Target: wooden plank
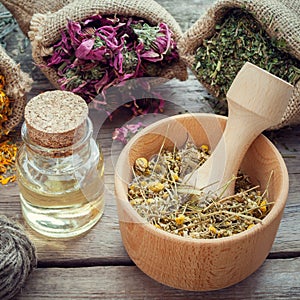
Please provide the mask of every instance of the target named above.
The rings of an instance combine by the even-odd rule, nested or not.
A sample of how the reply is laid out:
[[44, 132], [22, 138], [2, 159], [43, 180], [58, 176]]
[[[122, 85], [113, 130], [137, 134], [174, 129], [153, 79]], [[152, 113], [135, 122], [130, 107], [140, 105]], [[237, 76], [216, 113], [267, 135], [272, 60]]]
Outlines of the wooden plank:
[[[107, 120], [100, 130], [98, 139], [101, 143], [106, 162], [106, 206], [103, 218], [90, 232], [76, 239], [65, 241], [53, 240], [42, 237], [32, 231], [25, 224], [26, 228], [37, 247], [40, 263], [46, 265], [52, 264], [65, 265], [76, 265], [81, 259], [85, 264], [102, 263], [106, 260], [129, 264], [130, 260], [123, 247], [119, 231], [115, 202], [113, 195], [113, 182], [114, 164], [118, 156], [119, 146], [111, 138], [114, 127], [122, 126], [127, 120], [119, 116], [112, 122]], [[272, 256], [285, 255], [294, 255], [300, 252], [300, 236], [294, 233], [300, 228], [300, 211], [299, 207], [300, 177], [300, 145], [299, 141], [300, 131], [300, 125], [293, 129], [289, 128], [267, 134], [274, 142], [284, 156], [290, 175], [290, 190], [288, 202], [278, 234], [271, 252]], [[167, 101], [163, 115], [167, 116], [187, 112], [213, 112], [210, 96], [190, 71], [188, 81], [182, 82], [174, 79], [169, 82], [161, 89]], [[53, 87], [38, 68], [32, 63], [31, 46], [24, 47], [24, 36], [18, 31], [7, 39], [7, 49], [16, 61], [21, 63], [22, 69], [31, 74], [34, 80], [33, 88], [28, 95], [28, 100], [43, 91], [53, 89]], [[184, 2], [169, 0], [158, 0], [175, 18], [184, 30], [190, 27], [212, 2], [208, 0], [199, 0], [189, 1], [188, 8]], [[7, 215], [23, 223], [18, 196], [18, 190], [16, 184], [11, 184], [7, 186], [0, 186], [0, 213]], [[153, 121], [158, 116], [149, 116], [147, 122]], [[139, 117], [145, 122], [145, 117]]]
[[[111, 262], [116, 261], [124, 263], [131, 263], [123, 247], [119, 230], [115, 201], [113, 192], [114, 188], [114, 165], [122, 148], [120, 144], [111, 140], [113, 128], [111, 121], [107, 121], [101, 128], [98, 137], [105, 155], [106, 204], [105, 213], [101, 220], [91, 231], [77, 239], [67, 241], [53, 240], [41, 236], [35, 233], [24, 224], [32, 239], [36, 244], [38, 251], [40, 263], [44, 265], [66, 265], [73, 266], [77, 264], [79, 260], [83, 260], [85, 264], [90, 264], [101, 263], [106, 260]], [[271, 252], [271, 256], [285, 256], [294, 255], [300, 252], [300, 236], [295, 234], [295, 229], [300, 228], [300, 208], [299, 210], [300, 174], [295, 167], [299, 167], [299, 163], [291, 161], [289, 170], [290, 176], [290, 191], [288, 200], [283, 219]], [[0, 212], [12, 217], [23, 223], [18, 196], [18, 189], [15, 183], [5, 186], [0, 186]], [[297, 147], [298, 144], [294, 142], [297, 132], [289, 129], [286, 134], [282, 134], [276, 137], [277, 144], [281, 146], [281, 138], [287, 146], [294, 145]], [[166, 115], [172, 115], [177, 109], [180, 113], [181, 107], [174, 107], [179, 103], [180, 99], [175, 103], [166, 106]], [[118, 122], [125, 122], [120, 119], [112, 123], [119, 127]], [[194, 100], [190, 94], [190, 100], [184, 100], [192, 102]], [[289, 157], [284, 160], [295, 160]], [[192, 85], [196, 89], [200, 88], [196, 85]], [[188, 107], [192, 107], [192, 103], [188, 103]], [[299, 153], [295, 152], [298, 158]], [[85, 249], [89, 249], [88, 254]]]
[[25, 286], [15, 300], [56, 299], [169, 299], [262, 299], [300, 299], [300, 257], [292, 259], [269, 259], [253, 274], [241, 282], [235, 285], [221, 290], [208, 292], [193, 292], [180, 290], [168, 287], [157, 282], [147, 276], [135, 266], [107, 266], [84, 268], [39, 268], [34, 271], [29, 278]]
[[[112, 143], [110, 131], [106, 130], [100, 139], [103, 143], [103, 149], [105, 153], [106, 160], [106, 184], [107, 188], [106, 195], [106, 206], [104, 215], [100, 222], [88, 233], [80, 238], [68, 241], [57, 241], [42, 237], [35, 233], [25, 224], [30, 236], [37, 246], [40, 263], [44, 264], [65, 265], [75, 265], [80, 259], [85, 260], [87, 264], [103, 262], [105, 260], [109, 261], [130, 262], [130, 261], [123, 247], [119, 231], [117, 215], [113, 193], [114, 188], [113, 184], [114, 164], [119, 150], [115, 149], [112, 158], [110, 148]], [[300, 252], [300, 236], [294, 233], [300, 226], [300, 221], [299, 196], [300, 188], [299, 184], [300, 180], [300, 173], [290, 174], [290, 191], [288, 200], [283, 219], [271, 252], [271, 256], [280, 256], [293, 255]], [[9, 185], [0, 187], [0, 212], [17, 219], [23, 223], [18, 196], [18, 190], [16, 184]], [[85, 249], [89, 249], [88, 253]], [[298, 165], [294, 163], [291, 165]]]
[[[267, 134], [275, 144], [284, 157], [290, 176], [290, 191], [288, 201], [278, 233], [269, 257], [286, 259], [268, 259], [257, 272], [239, 284], [220, 291], [204, 293], [187, 292], [167, 287], [156, 282], [141, 272], [132, 262], [123, 247], [119, 230], [115, 200], [113, 194], [114, 187], [113, 183], [114, 165], [121, 147], [111, 139], [113, 129], [122, 125], [128, 120], [124, 117], [119, 116], [112, 122], [107, 120], [100, 129], [98, 139], [101, 143], [106, 161], [106, 204], [104, 216], [96, 226], [86, 234], [74, 239], [67, 240], [56, 240], [43, 237], [35, 233], [24, 223], [21, 213], [17, 185], [0, 186], [0, 214], [4, 214], [23, 223], [27, 232], [37, 247], [39, 268], [34, 271], [17, 299], [154, 299], [235, 299], [300, 299], [300, 257], [300, 237], [297, 233], [300, 228], [300, 166], [299, 162], [300, 156], [300, 126], [285, 129]], [[213, 106], [212, 99], [195, 77], [189, 71], [189, 79], [183, 83], [173, 79], [164, 86], [162, 92], [166, 97], [167, 102], [163, 114], [167, 116], [187, 112], [213, 112]], [[26, 46], [26, 40], [18, 30], [6, 39], [8, 51], [16, 61], [21, 63], [22, 69], [31, 74], [34, 80], [33, 88], [28, 95], [28, 99], [44, 91], [54, 88], [32, 61], [30, 45]], [[156, 0], [161, 4], [174, 16], [184, 31], [191, 26], [212, 2], [208, 0], [194, 0], [189, 2], [169, 0]], [[150, 123], [158, 116], [152, 116], [147, 120], [141, 119]]]
[[[66, 241], [62, 240], [55, 240], [43, 237], [32, 231], [24, 222], [22, 217], [16, 188], [12, 189], [10, 185], [5, 194], [1, 193], [0, 208], [1, 213], [16, 219], [23, 223], [30, 237], [36, 245], [38, 251], [39, 263], [46, 265], [65, 265], [74, 266], [80, 259], [86, 264], [102, 263], [104, 261], [110, 262], [117, 261], [121, 263], [129, 263], [130, 261], [123, 247], [119, 230], [115, 200], [113, 194], [113, 183], [107, 183], [105, 212], [99, 223], [86, 234], [74, 239]], [[277, 236], [270, 254], [272, 257], [295, 255], [300, 253], [300, 235], [295, 233], [300, 226], [299, 193], [295, 192], [294, 198], [289, 198]], [[296, 174], [291, 178], [296, 186], [300, 179], [300, 174]], [[11, 194], [10, 190], [14, 191]], [[9, 195], [14, 194], [14, 196]]]
[[174, 17], [181, 27], [184, 33], [184, 31], [185, 31], [193, 25], [196, 21], [205, 11], [212, 3], [212, 1], [210, 0], [197, 0], [189, 1], [187, 6], [185, 2], [180, 2], [176, 3], [172, 0], [157, 0], [157, 2], [166, 8]]

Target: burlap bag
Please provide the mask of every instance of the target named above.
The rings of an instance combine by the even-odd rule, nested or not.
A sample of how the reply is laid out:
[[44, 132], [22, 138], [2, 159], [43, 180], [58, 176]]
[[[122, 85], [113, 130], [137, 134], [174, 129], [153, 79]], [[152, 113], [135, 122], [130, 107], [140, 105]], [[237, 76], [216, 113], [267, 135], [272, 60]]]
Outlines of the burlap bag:
[[26, 35], [28, 34], [30, 22], [33, 14], [38, 13], [44, 13], [57, 11], [65, 5], [73, 1], [74, 0], [0, 0], [0, 1], [11, 13], [16, 20], [23, 33]]
[[22, 119], [25, 105], [26, 103], [26, 94], [31, 88], [32, 80], [29, 75], [25, 73], [20, 69], [20, 65], [16, 63], [13, 59], [8, 56], [5, 50], [0, 45], [0, 74], [5, 77], [5, 92], [6, 94], [12, 102], [12, 114], [9, 119], [5, 124], [5, 128], [10, 131], [18, 125]]
[[[165, 22], [173, 32], [175, 40], [178, 41], [182, 34], [181, 28], [174, 18], [161, 6], [156, 2], [152, 0], [112, 0], [100, 1], [78, 0], [67, 5], [58, 11], [53, 13], [43, 14], [36, 14], [32, 17], [29, 35], [32, 45], [32, 53], [35, 63], [40, 66], [45, 65], [45, 57], [52, 53], [52, 45], [56, 43], [60, 38], [62, 30], [66, 29], [67, 18], [76, 21], [83, 20], [95, 14], [105, 15], [134, 16], [142, 18], [152, 24], [157, 24], [160, 22]], [[168, 68], [164, 69], [160, 75], [165, 78], [177, 78], [184, 81], [187, 77], [187, 72], [185, 64], [181, 61]], [[45, 75], [56, 88], [60, 88], [57, 82], [59, 78], [56, 72], [53, 68], [40, 68]]]
[[[202, 44], [203, 40], [211, 37], [215, 31], [215, 25], [221, 23], [225, 16], [233, 9], [239, 8], [252, 14], [254, 18], [258, 21], [269, 36], [285, 40], [287, 45], [287, 52], [300, 60], [300, 0], [220, 0], [213, 3], [211, 7], [197, 20], [192, 27], [185, 32], [182, 38], [179, 42], [180, 53], [182, 58], [191, 69], [195, 60], [196, 49]], [[287, 109], [280, 123], [271, 129], [278, 129], [287, 125], [294, 125], [300, 123], [300, 81], [298, 81], [294, 88], [293, 94], [291, 98]], [[205, 87], [214, 95], [214, 89], [202, 82]]]

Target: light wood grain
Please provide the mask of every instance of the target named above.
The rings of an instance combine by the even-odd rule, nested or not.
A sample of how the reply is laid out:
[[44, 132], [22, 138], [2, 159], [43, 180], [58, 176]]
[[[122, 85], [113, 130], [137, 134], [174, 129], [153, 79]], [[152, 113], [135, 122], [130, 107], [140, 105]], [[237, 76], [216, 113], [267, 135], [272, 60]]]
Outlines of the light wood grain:
[[285, 111], [292, 93], [293, 89], [292, 85], [256, 66], [250, 63], [246, 62], [236, 76], [227, 93], [227, 99], [229, 110], [229, 115], [225, 130], [216, 147], [207, 161], [200, 167], [191, 174], [185, 176], [184, 181], [189, 185], [209, 191], [221, 191], [223, 187], [227, 185], [226, 191], [222, 192], [224, 196], [229, 196], [233, 194], [235, 182], [232, 178], [237, 176], [238, 171], [243, 158], [255, 138], [265, 130], [279, 123]]
[[[118, 148], [113, 150], [114, 157], [111, 157], [111, 147], [112, 143], [111, 135], [113, 130], [108, 121], [99, 134], [99, 138], [102, 144], [105, 155], [106, 207], [102, 219], [88, 234], [77, 239], [66, 242], [62, 241], [49, 240], [36, 234], [25, 225], [32, 238], [36, 244], [38, 250], [40, 263], [58, 265], [69, 264], [73, 265], [81, 259], [88, 264], [92, 261], [102, 261], [106, 259], [110, 261], [116, 259], [122, 261], [130, 261], [122, 245], [116, 211], [115, 199], [113, 194], [114, 184], [113, 176], [114, 172], [115, 160], [122, 146], [120, 144]], [[271, 251], [271, 256], [285, 256], [291, 254], [295, 255], [300, 252], [300, 235], [295, 234], [295, 230], [300, 227], [300, 203], [299, 199], [300, 191], [300, 173], [299, 169], [300, 153], [300, 146], [297, 142], [297, 137], [299, 140], [300, 126], [292, 130], [288, 129], [279, 132], [275, 135], [273, 132], [273, 139], [284, 155], [293, 155], [284, 159], [287, 164], [290, 176], [290, 188], [289, 195], [281, 224], [274, 244]], [[16, 219], [23, 223], [16, 184], [12, 184], [5, 186], [0, 186], [0, 212]], [[173, 111], [173, 107], [167, 106], [166, 111]], [[294, 152], [294, 147], [297, 152]]]
[[[92, 230], [85, 235], [73, 240], [65, 241], [50, 240], [36, 234], [24, 224], [27, 231], [37, 247], [39, 268], [35, 271], [25, 287], [19, 299], [150, 299], [223, 299], [300, 299], [299, 263], [300, 247], [300, 237], [298, 233], [300, 229], [300, 126], [285, 129], [267, 134], [272, 140], [283, 155], [290, 175], [290, 190], [286, 207], [278, 233], [269, 256], [277, 259], [268, 259], [256, 273], [238, 285], [218, 292], [208, 293], [191, 293], [169, 288], [157, 283], [145, 275], [135, 267], [129, 258], [123, 246], [120, 234], [115, 201], [113, 194], [113, 177], [115, 161], [121, 147], [112, 142], [111, 136], [115, 127], [122, 126], [127, 120], [125, 116], [120, 116], [112, 122], [107, 120], [99, 132], [98, 138], [102, 145], [105, 156], [106, 168], [106, 206], [103, 218]], [[186, 112], [212, 112], [215, 104], [211, 97], [193, 75], [189, 71], [189, 78], [184, 83], [174, 79], [168, 83], [168, 89], [162, 89], [167, 95], [167, 101], [163, 115], [173, 115]], [[28, 94], [28, 100], [44, 91], [55, 89], [32, 61], [31, 54], [31, 48], [19, 29], [5, 39], [8, 53], [20, 64], [22, 69], [30, 74], [34, 80], [32, 91]], [[175, 18], [179, 23], [184, 31], [191, 26], [213, 1], [210, 0], [194, 0], [190, 1], [168, 0], [158, 0]], [[23, 223], [18, 196], [18, 190], [14, 183], [7, 186], [0, 186], [0, 212]], [[72, 269], [62, 267], [75, 267]]]
[[[132, 168], [136, 159], [140, 157], [148, 158], [157, 153], [164, 142], [164, 147], [172, 149], [174, 144], [179, 148], [185, 143], [187, 135], [198, 146], [205, 144], [211, 147], [209, 136], [220, 136], [220, 129], [225, 127], [226, 119], [210, 114], [184, 114], [162, 120], [146, 127], [143, 131], [132, 138], [120, 154], [115, 171], [115, 186], [119, 220], [121, 233], [124, 245], [129, 255], [139, 268], [151, 277], [162, 283], [178, 288], [197, 291], [207, 291], [223, 288], [239, 282], [254, 272], [262, 263], [269, 253], [275, 237], [287, 198], [288, 190], [288, 175], [286, 167], [280, 154], [277, 150], [264, 136], [260, 135], [249, 148], [241, 164], [241, 170], [250, 176], [252, 183], [260, 185], [261, 190], [268, 188], [268, 201], [274, 203], [270, 212], [263, 222], [242, 233], [221, 239], [193, 239], [178, 237], [148, 224], [139, 216], [128, 200], [128, 186], [132, 178]], [[269, 178], [272, 171], [274, 176]]]
[[236, 285], [222, 290], [210, 292], [186, 292], [163, 285], [158, 283], [144, 274], [136, 266], [114, 266], [83, 268], [42, 268], [34, 271], [23, 290], [15, 300], [22, 300], [59, 299], [63, 300], [86, 299], [155, 299], [209, 299], [213, 300], [224, 299], [224, 300], [241, 299], [249, 300], [258, 299], [270, 300], [277, 299], [299, 299], [300, 295], [300, 289], [298, 284], [300, 280], [300, 258], [286, 259], [267, 260], [257, 272], [240, 283]]

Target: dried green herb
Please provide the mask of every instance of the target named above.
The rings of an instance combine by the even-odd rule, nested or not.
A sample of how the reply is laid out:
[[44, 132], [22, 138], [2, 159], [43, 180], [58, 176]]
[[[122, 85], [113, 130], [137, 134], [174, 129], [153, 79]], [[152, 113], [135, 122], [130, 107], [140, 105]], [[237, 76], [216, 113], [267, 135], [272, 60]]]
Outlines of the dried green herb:
[[134, 177], [128, 188], [128, 197], [131, 204], [137, 212], [151, 224], [162, 230], [185, 237], [200, 238], [217, 238], [230, 236], [251, 228], [262, 220], [269, 212], [272, 204], [268, 200], [268, 193], [259, 191], [257, 186], [253, 186], [246, 175], [241, 175], [236, 179], [235, 194], [229, 197], [222, 196], [222, 191], [215, 193], [211, 192], [207, 193], [184, 184], [182, 178], [207, 160], [210, 154], [207, 144], [198, 148], [189, 142], [181, 149], [175, 148], [171, 151], [162, 148], [161, 152], [153, 156], [149, 161], [143, 157], [138, 158], [135, 162], [133, 169]]
[[199, 79], [212, 90], [217, 98], [224, 99], [229, 88], [237, 73], [245, 63], [248, 61], [289, 82], [294, 85], [300, 78], [300, 61], [285, 52], [286, 48], [286, 43], [282, 40], [277, 40], [270, 38], [260, 24], [256, 21], [252, 15], [239, 9], [234, 10], [225, 18], [223, 23], [216, 25], [214, 35], [210, 38], [204, 40], [202, 44], [196, 51], [194, 69]]

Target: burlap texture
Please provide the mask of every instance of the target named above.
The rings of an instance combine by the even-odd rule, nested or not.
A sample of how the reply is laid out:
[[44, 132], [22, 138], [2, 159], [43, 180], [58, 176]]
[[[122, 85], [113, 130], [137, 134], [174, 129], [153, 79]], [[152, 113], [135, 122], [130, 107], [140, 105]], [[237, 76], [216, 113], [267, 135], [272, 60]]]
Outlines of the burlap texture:
[[[269, 36], [285, 40], [287, 45], [287, 52], [300, 60], [300, 0], [218, 0], [212, 4], [206, 12], [194, 23], [192, 27], [185, 32], [179, 42], [180, 56], [191, 69], [195, 60], [195, 54], [198, 47], [202, 44], [203, 40], [211, 37], [215, 31], [215, 25], [221, 23], [225, 16], [233, 9], [242, 9], [252, 14], [254, 18], [258, 21]], [[294, 87], [293, 93], [286, 111], [280, 123], [271, 129], [278, 129], [287, 125], [294, 125], [300, 123], [300, 81], [298, 81]], [[214, 95], [214, 89], [202, 82], [205, 87]]]
[[0, 0], [0, 1], [11, 13], [16, 20], [23, 33], [28, 36], [29, 27], [31, 18], [32, 18], [33, 14], [38, 13], [44, 13], [57, 11], [65, 5], [73, 1], [74, 0]]
[[12, 116], [10, 116], [8, 121], [4, 124], [6, 129], [11, 130], [17, 126], [20, 122], [22, 120], [24, 109], [26, 102], [26, 94], [31, 88], [32, 80], [29, 75], [25, 73], [20, 69], [20, 65], [15, 62], [11, 57], [9, 57], [4, 48], [0, 47], [0, 72], [5, 78], [6, 85], [5, 86], [5, 90], [6, 94], [12, 102]]
[[[52, 53], [52, 47], [60, 38], [62, 30], [66, 28], [67, 20], [70, 19], [74, 21], [78, 21], [83, 20], [95, 14], [106, 15], [134, 16], [142, 18], [150, 23], [154, 25], [163, 22], [167, 24], [174, 34], [175, 41], [178, 41], [183, 34], [179, 25], [169, 12], [153, 0], [142, 1], [144, 0], [109, 0], [103, 1], [99, 0], [95, 1], [83, 0], [78, 0], [67, 5], [58, 11], [53, 13], [43, 14], [36, 14], [32, 17], [29, 35], [31, 41], [33, 58], [36, 64], [40, 66], [45, 65], [45, 57]], [[160, 76], [170, 79], [175, 78], [182, 80], [186, 80], [187, 76], [187, 69], [185, 64], [182, 60], [163, 70]], [[45, 67], [40, 69], [54, 86], [59, 89], [60, 88], [57, 82], [59, 78], [54, 69]]]

